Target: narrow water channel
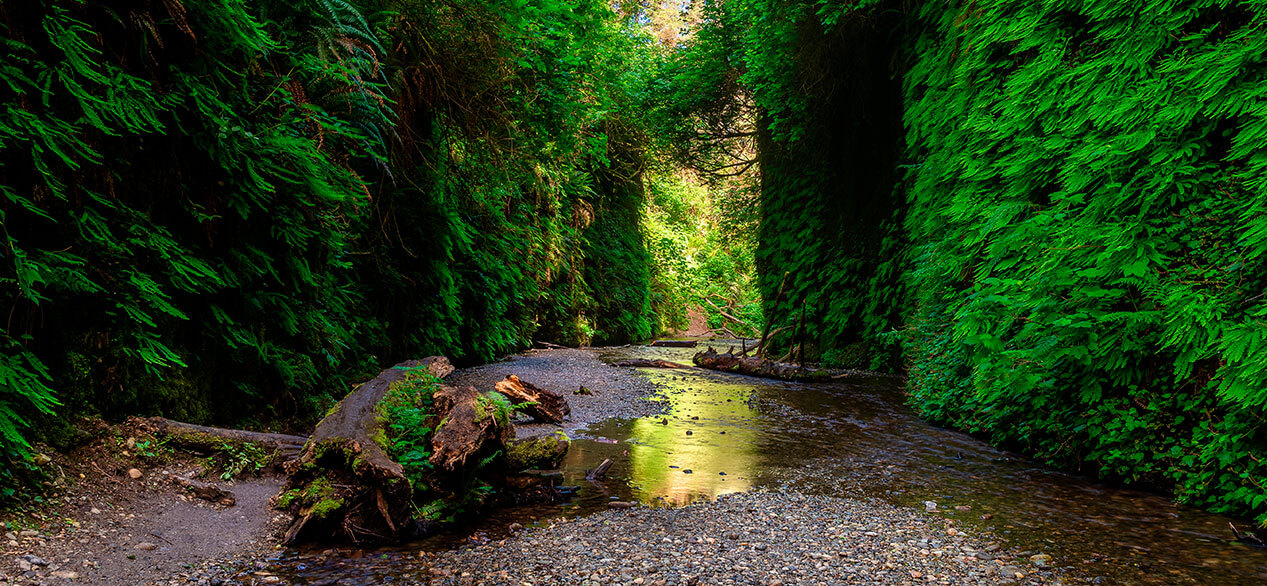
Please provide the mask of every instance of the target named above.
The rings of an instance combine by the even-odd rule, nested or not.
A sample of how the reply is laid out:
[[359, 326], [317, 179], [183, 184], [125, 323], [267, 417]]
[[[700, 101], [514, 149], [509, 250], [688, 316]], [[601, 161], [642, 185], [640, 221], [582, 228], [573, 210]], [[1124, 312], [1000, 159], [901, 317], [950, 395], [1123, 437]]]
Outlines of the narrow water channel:
[[[1006, 547], [1052, 555], [1054, 565], [1066, 567], [1072, 576], [1104, 584], [1267, 584], [1267, 552], [1232, 541], [1228, 523], [1252, 524], [1177, 505], [1160, 496], [1107, 486], [1083, 477], [1054, 472], [965, 435], [926, 424], [905, 406], [900, 380], [886, 377], [859, 377], [828, 383], [788, 383], [695, 369], [643, 369], [643, 373], [663, 389], [657, 400], [667, 402], [666, 414], [633, 419], [613, 419], [577, 432], [563, 468], [564, 484], [581, 486], [575, 498], [562, 505], [521, 508], [499, 512], [472, 530], [497, 537], [511, 523], [529, 524], [563, 516], [577, 516], [607, 509], [609, 500], [636, 500], [650, 506], [679, 506], [729, 493], [759, 488], [843, 497], [873, 498], [925, 512], [927, 500], [937, 504], [934, 514], [954, 518], [957, 523], [994, 534]], [[695, 350], [635, 346], [599, 350], [601, 359], [611, 362], [632, 358], [659, 358], [687, 363]], [[584, 473], [608, 457], [615, 462], [603, 483], [586, 482]], [[457, 547], [470, 538], [469, 534], [432, 539], [411, 549]]]

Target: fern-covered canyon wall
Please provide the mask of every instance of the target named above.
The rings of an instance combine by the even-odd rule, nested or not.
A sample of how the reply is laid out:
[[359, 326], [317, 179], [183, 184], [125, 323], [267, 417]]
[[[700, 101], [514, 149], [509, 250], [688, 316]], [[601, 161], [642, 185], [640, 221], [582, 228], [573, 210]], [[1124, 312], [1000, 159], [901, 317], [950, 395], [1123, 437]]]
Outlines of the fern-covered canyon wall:
[[[899, 23], [892, 13], [847, 18], [827, 31], [817, 18], [795, 18], [769, 26], [784, 29], [770, 34], [756, 29], [758, 37], [785, 38], [782, 54], [762, 54], [771, 64], [790, 59], [790, 71], [751, 69], [749, 74], [767, 76], [770, 95], [757, 94], [761, 103], [772, 104], [759, 127], [761, 134], [761, 217], [758, 256], [763, 294], [770, 319], [788, 321], [801, 317], [812, 326], [806, 347], [830, 365], [893, 371], [899, 364], [899, 344], [882, 336], [899, 324], [902, 289], [898, 261], [902, 255], [902, 195], [897, 191], [902, 109], [901, 79], [894, 56], [899, 55], [901, 38], [893, 34]], [[788, 109], [797, 94], [811, 99], [797, 110]]]
[[419, 0], [238, 0], [133, 2], [41, 0], [0, 5], [0, 105], [0, 213], [4, 222], [0, 274], [7, 308], [0, 360], [0, 442], [10, 462], [20, 462], [29, 440], [56, 441], [69, 414], [161, 414], [191, 421], [269, 421], [317, 414], [353, 380], [407, 357], [442, 353], [463, 362], [483, 361], [543, 338], [565, 343], [641, 340], [654, 333], [645, 245], [639, 234], [643, 155], [627, 138], [640, 126], [628, 64], [645, 45], [605, 3], [431, 2]]
[[[807, 297], [820, 358], [875, 368], [900, 367], [907, 374], [911, 405], [933, 421], [964, 429], [1058, 466], [1173, 492], [1183, 502], [1267, 520], [1266, 412], [1267, 394], [1267, 265], [1267, 5], [1260, 2], [1181, 1], [953, 2], [794, 2], [755, 0], [744, 3], [744, 69], [771, 132], [763, 167], [762, 289], [772, 301], [784, 269], [792, 272], [789, 289]], [[900, 84], [900, 95], [882, 99], [886, 79]], [[767, 315], [783, 320], [790, 308], [767, 306]], [[900, 108], [900, 130], [889, 123], [893, 107]], [[902, 153], [892, 166], [883, 162], [896, 147]]]

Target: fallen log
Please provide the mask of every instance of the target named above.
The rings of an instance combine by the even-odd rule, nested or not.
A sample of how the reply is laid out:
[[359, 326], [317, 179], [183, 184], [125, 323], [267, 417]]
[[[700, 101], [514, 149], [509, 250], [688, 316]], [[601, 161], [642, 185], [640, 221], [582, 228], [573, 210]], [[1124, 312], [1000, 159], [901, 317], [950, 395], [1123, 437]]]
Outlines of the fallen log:
[[696, 366], [713, 370], [788, 381], [825, 381], [831, 378], [832, 372], [824, 369], [809, 368], [789, 363], [778, 362], [763, 358], [745, 356], [733, 353], [733, 348], [726, 353], [722, 354], [709, 347], [706, 351], [700, 352], [694, 356], [693, 361]]
[[515, 375], [510, 375], [495, 384], [495, 390], [508, 398], [524, 412], [538, 421], [559, 424], [570, 414], [570, 407], [564, 397], [551, 391], [539, 388], [520, 379]]
[[219, 451], [226, 444], [237, 447], [247, 443], [254, 444], [285, 459], [294, 458], [300, 451], [309, 438], [302, 436], [211, 427], [180, 422], [160, 417], [140, 418], [136, 422], [136, 428], [165, 438], [168, 446], [207, 453]]
[[697, 346], [697, 340], [655, 340], [649, 345], [652, 347], [665, 347], [688, 348], [693, 348]]
[[613, 366], [622, 367], [636, 367], [659, 368], [689, 368], [688, 366], [664, 360], [654, 359], [632, 359], [614, 363]]
[[487, 457], [491, 451], [501, 448], [510, 437], [509, 410], [499, 414], [498, 407], [487, 396], [473, 387], [442, 386], [434, 395], [436, 412], [444, 417], [444, 422], [436, 431], [432, 439], [432, 449], [431, 464], [444, 471], [453, 472], [463, 467], [474, 458]]
[[568, 347], [544, 341], [538, 341], [533, 345], [542, 349], [567, 349]]
[[424, 372], [442, 379], [454, 370], [444, 357], [430, 357], [421, 360], [407, 361], [385, 370], [347, 395], [319, 422], [298, 458], [285, 466], [290, 478], [282, 493], [275, 497], [276, 506], [290, 511], [294, 518], [282, 540], [288, 544], [303, 540], [347, 538], [354, 542], [396, 540], [410, 533], [414, 526], [410, 484], [404, 476], [403, 467], [386, 455], [386, 421], [379, 413], [379, 404], [394, 386], [406, 380], [407, 375]]

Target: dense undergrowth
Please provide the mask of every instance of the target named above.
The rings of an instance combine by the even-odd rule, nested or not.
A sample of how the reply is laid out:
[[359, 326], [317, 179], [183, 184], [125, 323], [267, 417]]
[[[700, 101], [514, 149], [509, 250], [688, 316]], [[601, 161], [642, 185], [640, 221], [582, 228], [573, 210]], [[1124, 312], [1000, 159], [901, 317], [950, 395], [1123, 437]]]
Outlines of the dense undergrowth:
[[[925, 416], [1024, 451], [1048, 463], [1166, 490], [1185, 502], [1267, 521], [1267, 466], [1260, 457], [1266, 444], [1267, 265], [1267, 110], [1267, 4], [1194, 0], [1133, 2], [1082, 0], [1052, 3], [749, 0], [725, 3], [714, 23], [730, 48], [700, 66], [717, 72], [735, 69], [752, 92], [762, 120], [762, 225], [757, 257], [769, 317], [785, 323], [804, 302], [817, 357], [830, 362], [907, 372], [912, 404]], [[788, 297], [773, 303], [784, 272], [790, 272]]]
[[240, 0], [135, 2], [43, 0], [0, 5], [0, 105], [0, 202], [4, 241], [0, 277], [9, 305], [0, 356], [0, 446], [11, 463], [21, 462], [31, 437], [56, 443], [64, 416], [158, 414], [191, 421], [267, 422], [315, 414], [352, 381], [402, 358], [442, 353], [462, 362], [483, 361], [541, 339], [570, 344], [628, 342], [655, 334], [648, 255], [641, 230], [642, 173], [648, 156], [638, 141], [645, 129], [640, 98], [648, 73], [633, 65], [658, 58], [653, 39], [603, 2], [554, 3], [400, 0]]

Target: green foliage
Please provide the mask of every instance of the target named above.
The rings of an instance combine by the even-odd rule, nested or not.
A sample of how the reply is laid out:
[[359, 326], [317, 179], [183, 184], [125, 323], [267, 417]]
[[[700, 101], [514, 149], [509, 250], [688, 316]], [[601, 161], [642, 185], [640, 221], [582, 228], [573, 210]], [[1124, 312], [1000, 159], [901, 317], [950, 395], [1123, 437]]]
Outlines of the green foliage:
[[[757, 0], [744, 4], [744, 81], [751, 86], [764, 123], [760, 128], [761, 222], [756, 258], [767, 319], [788, 327], [804, 314], [806, 355], [830, 365], [891, 371], [899, 367], [900, 348], [884, 334], [899, 325], [905, 296], [901, 276], [905, 252], [901, 200], [896, 169], [900, 159], [901, 103], [900, 85], [889, 65], [900, 48], [893, 15], [877, 11], [850, 12], [846, 18], [813, 3]], [[792, 328], [774, 344], [791, 344]], [[788, 275], [783, 299], [776, 304], [777, 293], [784, 284], [784, 274]], [[761, 16], [774, 13], [791, 15], [783, 20]], [[850, 8], [875, 2], [842, 3]]]
[[[784, 271], [791, 271], [789, 302], [807, 299], [814, 333], [826, 361], [894, 366], [899, 341], [907, 362], [912, 403], [927, 417], [1032, 453], [1046, 462], [1173, 490], [1180, 501], [1267, 520], [1267, 466], [1256, 456], [1267, 443], [1267, 383], [1264, 279], [1267, 118], [1262, 111], [1267, 14], [1261, 2], [1202, 0], [941, 3], [750, 0], [736, 6], [745, 79], [763, 115], [761, 289], [770, 300]], [[767, 315], [784, 322], [794, 307], [771, 307]]]
[[[0, 357], [0, 442], [7, 452], [5, 459], [23, 459], [29, 446], [22, 432], [28, 423], [17, 414], [20, 408], [34, 409], [45, 414], [51, 414], [58, 403], [51, 390], [47, 385], [51, 377], [40, 361], [17, 342], [6, 336], [4, 340], [5, 348]], [[5, 479], [0, 479], [1, 485]]]
[[[231, 480], [244, 474], [257, 474], [272, 461], [272, 456], [257, 444], [250, 442], [235, 443], [221, 442], [216, 455], [209, 457], [211, 468], [221, 471], [219, 476], [221, 480]], [[144, 455], [142, 444], [138, 442], [136, 449], [138, 455]]]
[[645, 46], [604, 3], [434, 2], [427, 0], [225, 0], [148, 3], [144, 9], [122, 1], [37, 0], [0, 5], [5, 62], [0, 67], [0, 260], [0, 284], [11, 308], [0, 356], [0, 446], [11, 460], [27, 453], [27, 422], [61, 404], [60, 414], [161, 414], [185, 420], [257, 420], [316, 415], [356, 377], [406, 357], [441, 353], [466, 362], [482, 361], [564, 331], [560, 324], [589, 323], [596, 340], [631, 340], [651, 335], [648, 273], [623, 270], [622, 263], [645, 263], [637, 215], [625, 213], [640, 194], [639, 112], [633, 105], [645, 82], [633, 68]]
[[[736, 204], [749, 198], [749, 192], [741, 187], [726, 188], [725, 184], [702, 185], [682, 174], [670, 175], [655, 175], [648, 181], [648, 196], [645, 201], [644, 224], [651, 254], [653, 305], [660, 320], [659, 330], [685, 330], [688, 326], [688, 310], [695, 308], [703, 311], [710, 327], [719, 332], [726, 327], [737, 335], [758, 336], [763, 323], [760, 298], [757, 292], [754, 260], [755, 224], [736, 222], [737, 208], [752, 209]], [[721, 315], [722, 310], [749, 325], [741, 325]]]
[[378, 406], [380, 415], [386, 419], [387, 435], [384, 448], [388, 456], [403, 467], [405, 476], [414, 490], [420, 492], [426, 489], [425, 476], [435, 467], [429, 462], [432, 430], [429, 424], [433, 416], [430, 412], [434, 393], [440, 381], [423, 368], [407, 371], [403, 379], [392, 384], [387, 394]]
[[1117, 2], [1083, 1], [1062, 6], [986, 4], [971, 12], [924, 5], [912, 21], [920, 27], [911, 44], [916, 58], [906, 76], [908, 141], [913, 159], [907, 226], [915, 247], [911, 284], [917, 309], [908, 333], [913, 401], [928, 417], [985, 433], [1059, 465], [1089, 464], [1108, 476], [1174, 486], [1179, 500], [1267, 520], [1267, 467], [1254, 456], [1267, 441], [1263, 425], [1267, 380], [1260, 357], [1265, 343], [1263, 290], [1267, 233], [1261, 230], [1267, 118], [1247, 106], [1262, 100], [1267, 14], [1261, 6], [1211, 1], [1151, 1], [1147, 9]]

